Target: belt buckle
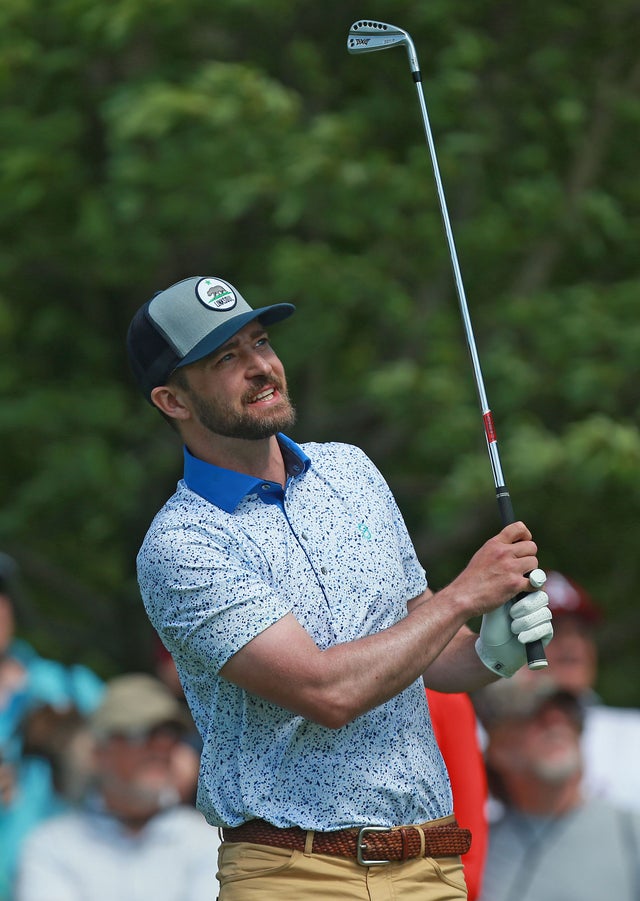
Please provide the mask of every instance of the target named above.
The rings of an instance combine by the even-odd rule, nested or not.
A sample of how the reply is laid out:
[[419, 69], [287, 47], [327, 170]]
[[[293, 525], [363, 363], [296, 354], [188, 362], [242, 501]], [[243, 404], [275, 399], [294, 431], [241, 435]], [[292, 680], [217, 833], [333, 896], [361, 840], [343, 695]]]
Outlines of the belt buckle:
[[359, 865], [366, 866], [373, 866], [389, 864], [391, 860], [372, 860], [364, 859], [363, 852], [367, 848], [365, 841], [366, 834], [375, 832], [379, 833], [392, 831], [391, 827], [373, 826], [367, 826], [360, 828], [358, 833], [356, 851], [356, 858]]

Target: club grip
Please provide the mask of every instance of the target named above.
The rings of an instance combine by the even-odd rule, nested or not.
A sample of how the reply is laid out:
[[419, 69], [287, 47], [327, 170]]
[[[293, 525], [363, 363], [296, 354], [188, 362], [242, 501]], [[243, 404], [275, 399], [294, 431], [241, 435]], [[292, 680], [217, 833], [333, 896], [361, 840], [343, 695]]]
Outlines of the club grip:
[[[536, 640], [525, 645], [528, 667], [532, 670], [537, 670], [542, 669], [548, 666], [543, 644], [541, 640]], [[516, 521], [509, 492], [506, 485], [496, 486], [496, 496], [503, 524], [505, 526]], [[541, 587], [541, 585], [537, 585], [533, 587]]]
[[548, 666], [548, 661], [547, 661], [542, 641], [538, 639], [525, 645], [528, 664], [529, 669], [534, 670], [542, 669]]

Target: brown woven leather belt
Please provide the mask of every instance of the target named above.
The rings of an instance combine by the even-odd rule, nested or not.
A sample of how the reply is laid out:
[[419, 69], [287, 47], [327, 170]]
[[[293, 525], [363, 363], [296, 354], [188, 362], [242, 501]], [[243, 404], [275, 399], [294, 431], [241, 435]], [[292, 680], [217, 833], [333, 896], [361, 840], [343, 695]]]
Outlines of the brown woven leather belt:
[[374, 826], [368, 826], [331, 832], [308, 832], [300, 828], [278, 828], [263, 820], [255, 819], [234, 828], [223, 828], [223, 839], [227, 842], [246, 842], [315, 853], [354, 858], [362, 865], [369, 866], [422, 857], [438, 857], [457, 856], [467, 853], [471, 844], [471, 831], [459, 826], [455, 820], [439, 825], [403, 826], [390, 828]]

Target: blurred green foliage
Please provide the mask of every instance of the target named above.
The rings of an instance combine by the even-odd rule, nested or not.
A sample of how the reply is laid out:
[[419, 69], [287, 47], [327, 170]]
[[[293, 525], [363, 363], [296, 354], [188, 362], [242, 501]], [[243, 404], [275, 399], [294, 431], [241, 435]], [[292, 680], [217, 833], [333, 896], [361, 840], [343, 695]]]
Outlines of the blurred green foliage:
[[[346, 54], [346, 31], [363, 10], [351, 0], [337, 2], [118, 0], [100, 6], [88, 0], [5, 0], [0, 8], [0, 370], [3, 502], [0, 512], [0, 545], [22, 564], [28, 635], [45, 654], [88, 663], [105, 675], [148, 664], [153, 646], [135, 584], [135, 554], [149, 521], [180, 477], [181, 454], [174, 435], [137, 394], [128, 373], [123, 340], [133, 311], [156, 290], [191, 274], [218, 274], [236, 283], [252, 304], [293, 300], [299, 314], [271, 335], [286, 364], [299, 414], [295, 439], [340, 440], [361, 444], [385, 473], [399, 501], [435, 588], [453, 577], [476, 547], [500, 527], [491, 474], [421, 119], [404, 50], [356, 58]], [[533, 527], [544, 567], [560, 569], [585, 584], [608, 613], [601, 637], [601, 692], [612, 703], [640, 704], [638, 672], [640, 491], [637, 372], [640, 347], [638, 245], [640, 197], [636, 152], [640, 113], [637, 2], [454, 0], [427, 3], [369, 0], [367, 15], [396, 22], [412, 34], [422, 65], [426, 97], [481, 359], [515, 511]]]

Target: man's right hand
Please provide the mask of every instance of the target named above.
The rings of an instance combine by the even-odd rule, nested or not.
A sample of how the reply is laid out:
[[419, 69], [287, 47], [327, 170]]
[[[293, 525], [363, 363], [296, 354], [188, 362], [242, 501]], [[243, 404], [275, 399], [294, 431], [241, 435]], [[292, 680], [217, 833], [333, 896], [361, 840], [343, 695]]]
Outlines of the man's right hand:
[[538, 568], [537, 547], [528, 528], [521, 521], [505, 526], [496, 536], [487, 541], [473, 556], [464, 570], [444, 591], [452, 594], [452, 602], [463, 605], [467, 620], [499, 608], [517, 595], [532, 590], [526, 573]]

